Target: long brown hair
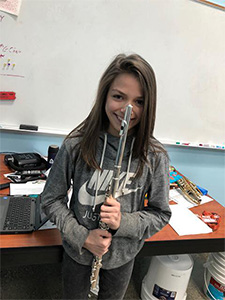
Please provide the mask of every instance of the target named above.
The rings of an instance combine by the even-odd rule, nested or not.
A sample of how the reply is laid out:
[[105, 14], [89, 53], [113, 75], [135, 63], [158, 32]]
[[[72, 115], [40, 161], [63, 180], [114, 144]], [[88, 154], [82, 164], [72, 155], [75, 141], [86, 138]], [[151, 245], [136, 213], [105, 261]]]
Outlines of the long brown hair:
[[139, 158], [139, 171], [141, 173], [145, 162], [147, 162], [147, 153], [150, 148], [155, 152], [158, 151], [165, 151], [161, 147], [155, 145], [153, 133], [155, 124], [156, 106], [156, 81], [154, 71], [147, 61], [146, 61], [140, 56], [136, 54], [127, 55], [119, 53], [104, 72], [100, 80], [97, 93], [96, 100], [92, 109], [87, 118], [72, 131], [66, 138], [70, 138], [76, 136], [81, 136], [82, 138], [79, 145], [83, 159], [92, 168], [99, 169], [99, 166], [95, 158], [97, 144], [100, 131], [107, 131], [109, 125], [109, 121], [105, 111], [105, 106], [107, 95], [111, 85], [117, 76], [123, 73], [129, 73], [135, 75], [139, 81], [143, 91], [144, 107], [140, 122], [136, 127], [136, 137], [133, 152], [133, 158]]

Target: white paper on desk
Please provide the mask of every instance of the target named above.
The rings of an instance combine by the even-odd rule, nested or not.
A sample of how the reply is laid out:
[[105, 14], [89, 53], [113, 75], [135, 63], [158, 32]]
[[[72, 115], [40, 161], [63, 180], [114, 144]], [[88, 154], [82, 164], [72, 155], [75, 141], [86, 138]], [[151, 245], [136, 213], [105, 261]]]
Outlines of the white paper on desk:
[[188, 201], [182, 194], [181, 190], [179, 188], [177, 189], [173, 189], [169, 191], [169, 198], [178, 204], [188, 208], [190, 208], [194, 206], [194, 204]]
[[35, 195], [40, 194], [43, 190], [45, 185], [45, 181], [41, 180], [43, 181], [32, 181], [25, 183], [10, 183], [10, 195]]
[[[169, 192], [169, 198], [178, 204], [183, 206], [187, 208], [192, 208], [190, 207], [198, 206], [198, 204], [193, 203], [187, 200], [183, 195], [180, 189], [178, 188], [176, 189], [171, 189]], [[201, 201], [200, 205], [206, 203], [213, 200], [209, 197], [205, 195], [206, 196], [201, 196]]]
[[212, 201], [213, 199], [206, 195], [202, 195], [204, 196], [201, 196], [201, 204], [202, 204]]
[[170, 205], [171, 211], [172, 211], [172, 215], [170, 220], [169, 223], [172, 227], [178, 234], [179, 235], [187, 235], [198, 234], [211, 233], [212, 229], [208, 226], [201, 220], [192, 212], [187, 208], [180, 205], [174, 204], [176, 205]]
[[51, 229], [56, 228], [57, 228], [57, 226], [49, 220], [45, 223], [45, 224], [40, 227], [39, 230]]

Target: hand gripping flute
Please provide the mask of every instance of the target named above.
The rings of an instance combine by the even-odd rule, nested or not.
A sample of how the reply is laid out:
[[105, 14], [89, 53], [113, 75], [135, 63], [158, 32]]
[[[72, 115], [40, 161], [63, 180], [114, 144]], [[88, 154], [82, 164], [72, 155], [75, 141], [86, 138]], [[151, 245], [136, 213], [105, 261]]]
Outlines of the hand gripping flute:
[[[118, 189], [120, 172], [123, 156], [129, 125], [130, 120], [132, 111], [132, 105], [127, 105], [125, 113], [124, 118], [121, 123], [121, 127], [119, 135], [120, 137], [115, 164], [114, 167], [112, 180], [108, 190], [106, 194], [106, 198], [107, 198], [112, 195], [113, 198], [115, 198], [115, 195]], [[96, 256], [93, 262], [92, 268], [91, 283], [91, 287], [93, 290], [96, 286], [98, 279], [100, 269], [102, 266], [101, 261], [102, 263], [102, 257]], [[109, 230], [109, 229], [108, 225], [100, 220], [99, 224], [99, 228], [105, 230]]]

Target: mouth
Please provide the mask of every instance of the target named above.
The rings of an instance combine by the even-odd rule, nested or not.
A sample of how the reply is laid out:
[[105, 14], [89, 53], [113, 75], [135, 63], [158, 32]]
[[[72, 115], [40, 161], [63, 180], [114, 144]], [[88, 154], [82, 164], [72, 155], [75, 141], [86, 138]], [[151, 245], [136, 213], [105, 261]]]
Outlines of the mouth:
[[[116, 114], [114, 114], [118, 123], [118, 126], [121, 126], [122, 122], [124, 118], [124, 116], [122, 116], [122, 117]], [[129, 128], [133, 127], [133, 125], [132, 125], [135, 119], [136, 118], [131, 118], [129, 124]]]
[[116, 117], [119, 122], [122, 122], [124, 118], [125, 117], [118, 116], [120, 115], [115, 114]]
[[[122, 122], [124, 118], [124, 116], [122, 116], [122, 117], [116, 114], [114, 114], [116, 117], [118, 121]], [[131, 118], [130, 121], [133, 121], [134, 119], [135, 118]]]

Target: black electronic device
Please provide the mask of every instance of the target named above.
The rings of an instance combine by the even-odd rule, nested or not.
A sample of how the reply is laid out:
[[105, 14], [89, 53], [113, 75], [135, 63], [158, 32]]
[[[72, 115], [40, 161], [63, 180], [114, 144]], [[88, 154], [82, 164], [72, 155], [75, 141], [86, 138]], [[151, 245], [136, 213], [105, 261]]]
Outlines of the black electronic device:
[[4, 160], [6, 165], [17, 171], [34, 170], [45, 170], [47, 167], [47, 163], [45, 159], [40, 155], [37, 153], [16, 153], [14, 154], [9, 154], [5, 155]]
[[41, 226], [47, 222], [48, 218], [42, 211], [41, 206], [41, 196], [36, 197], [38, 198], [26, 196], [0, 196], [0, 234], [4, 234], [27, 233], [32, 232], [39, 229]]

